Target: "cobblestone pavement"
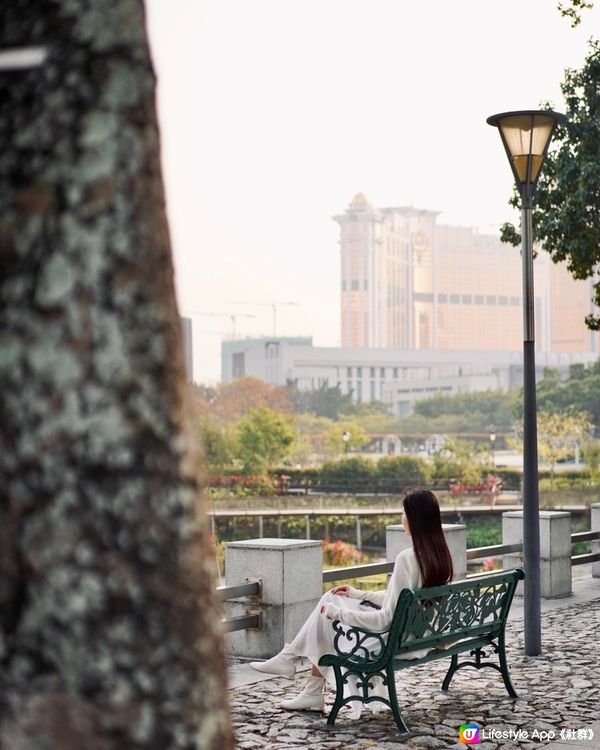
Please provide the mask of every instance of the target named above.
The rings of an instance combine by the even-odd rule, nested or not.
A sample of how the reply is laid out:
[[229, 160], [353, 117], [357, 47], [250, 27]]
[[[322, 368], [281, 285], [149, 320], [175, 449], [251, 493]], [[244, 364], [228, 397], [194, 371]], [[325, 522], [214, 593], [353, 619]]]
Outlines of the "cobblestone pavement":
[[[456, 673], [447, 694], [441, 693], [440, 688], [449, 660], [442, 660], [399, 672], [396, 677], [400, 708], [412, 735], [399, 736], [389, 709], [376, 715], [365, 709], [360, 720], [350, 720], [346, 709], [341, 709], [332, 732], [324, 730], [325, 718], [318, 712], [287, 712], [279, 707], [280, 700], [297, 694], [304, 680], [304, 674], [298, 675], [294, 681], [276, 677], [229, 691], [230, 703], [237, 739], [236, 747], [246, 749], [345, 748], [378, 750], [384, 748], [466, 748], [458, 740], [458, 728], [462, 723], [475, 722], [480, 726], [480, 741], [475, 747], [479, 750], [507, 750], [539, 748], [560, 737], [560, 729], [581, 729], [600, 719], [600, 598], [543, 614], [543, 654], [538, 657], [525, 657], [522, 652], [522, 622], [510, 622], [507, 631], [508, 660], [513, 683], [520, 699], [512, 700], [507, 696], [499, 674], [494, 670], [464, 669]], [[497, 731], [523, 730], [520, 739], [503, 739]], [[600, 750], [600, 731], [594, 739], [576, 746]], [[331, 689], [327, 696], [327, 713], [333, 700]]]

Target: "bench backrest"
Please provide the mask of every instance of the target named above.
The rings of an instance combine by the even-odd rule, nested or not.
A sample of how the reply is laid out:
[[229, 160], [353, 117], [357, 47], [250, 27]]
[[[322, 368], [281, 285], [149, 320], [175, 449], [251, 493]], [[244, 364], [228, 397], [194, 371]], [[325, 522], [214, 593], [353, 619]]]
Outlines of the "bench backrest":
[[[390, 630], [388, 644], [392, 644], [396, 654], [401, 654], [415, 649], [443, 647], [457, 641], [484, 635], [494, 637], [500, 634], [504, 628], [517, 583], [525, 577], [523, 570], [517, 569], [471, 578], [442, 586], [412, 591], [406, 589], [401, 592]], [[419, 640], [418, 646], [413, 642]]]

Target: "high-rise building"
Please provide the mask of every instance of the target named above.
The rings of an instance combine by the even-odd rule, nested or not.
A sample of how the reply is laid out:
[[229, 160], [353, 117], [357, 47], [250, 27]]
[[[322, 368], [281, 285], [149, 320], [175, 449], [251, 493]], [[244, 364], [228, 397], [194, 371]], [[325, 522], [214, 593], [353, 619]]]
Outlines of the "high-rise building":
[[[363, 193], [354, 197], [346, 211], [333, 219], [340, 225], [342, 347], [491, 351], [520, 351], [523, 337], [522, 276], [520, 249], [501, 243], [498, 236], [480, 234], [473, 228], [437, 225], [437, 212], [410, 207], [374, 208]], [[541, 251], [535, 260], [535, 306], [537, 350], [551, 352], [596, 352], [600, 350], [600, 336], [585, 327], [585, 316], [592, 311], [592, 280], [575, 281], [563, 264], [554, 264], [547, 253]]]

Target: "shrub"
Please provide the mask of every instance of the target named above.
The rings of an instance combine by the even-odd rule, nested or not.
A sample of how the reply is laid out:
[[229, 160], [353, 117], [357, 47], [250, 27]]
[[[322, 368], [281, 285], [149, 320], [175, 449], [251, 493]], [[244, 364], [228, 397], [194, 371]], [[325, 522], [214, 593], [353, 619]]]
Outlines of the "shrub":
[[354, 564], [360, 563], [364, 559], [364, 555], [354, 545], [338, 540], [332, 541], [322, 540], [324, 564], [336, 567], [348, 566]]
[[322, 467], [320, 473], [320, 484], [324, 490], [341, 492], [368, 491], [372, 488], [375, 474], [375, 465], [370, 461], [361, 457], [351, 457], [335, 462], [326, 462]]
[[391, 492], [400, 490], [412, 485], [430, 485], [432, 474], [430, 465], [423, 458], [411, 456], [395, 456], [380, 459], [376, 466], [377, 483], [379, 491], [387, 491]]

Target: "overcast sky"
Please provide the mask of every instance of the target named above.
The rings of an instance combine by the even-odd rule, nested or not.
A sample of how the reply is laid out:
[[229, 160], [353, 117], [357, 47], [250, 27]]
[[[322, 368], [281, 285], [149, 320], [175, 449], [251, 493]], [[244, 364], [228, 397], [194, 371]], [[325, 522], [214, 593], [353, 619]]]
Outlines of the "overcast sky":
[[558, 111], [564, 107], [559, 87], [565, 67], [581, 67], [587, 52], [587, 40], [600, 30], [600, 1], [576, 30], [559, 15], [553, 0], [231, 0], [146, 0], [151, 45], [157, 76], [163, 164], [180, 312], [195, 315], [195, 379], [214, 382], [220, 375], [220, 340], [232, 332], [231, 314], [236, 314], [237, 335], [272, 334], [272, 304], [276, 302], [278, 335], [312, 335], [316, 345], [339, 346], [339, 268], [338, 227], [330, 217], [346, 208], [355, 193], [364, 191], [376, 207], [409, 205], [441, 211], [439, 222], [474, 226], [493, 233], [511, 214], [507, 204], [513, 179], [496, 130], [485, 124], [487, 115], [513, 109], [535, 108], [548, 99]]

